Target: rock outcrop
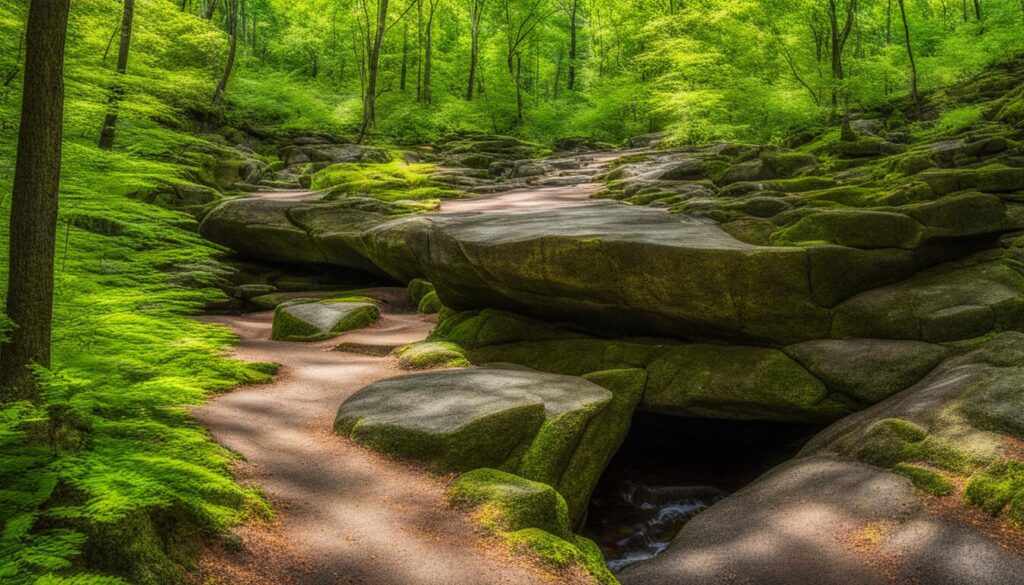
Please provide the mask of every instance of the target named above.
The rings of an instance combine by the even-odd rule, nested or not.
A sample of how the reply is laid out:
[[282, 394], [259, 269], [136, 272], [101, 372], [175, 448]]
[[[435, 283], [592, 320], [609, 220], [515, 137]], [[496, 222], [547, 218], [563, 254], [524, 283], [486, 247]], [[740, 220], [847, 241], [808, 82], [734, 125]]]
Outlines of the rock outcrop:
[[1024, 335], [1005, 332], [968, 354], [947, 361], [924, 380], [904, 392], [833, 425], [813, 439], [796, 460], [779, 467], [745, 489], [714, 506], [686, 525], [665, 555], [627, 569], [619, 576], [624, 584], [667, 585], [732, 583], [745, 580], [766, 584], [883, 584], [906, 579], [937, 585], [968, 583], [999, 585], [1018, 583], [1024, 570], [1024, 558], [1012, 552], [1020, 537], [1015, 528], [1024, 518], [1024, 469], [1019, 461], [1019, 439], [1024, 433]]
[[424, 462], [438, 472], [469, 471], [484, 467], [501, 469], [555, 487], [569, 502], [569, 518], [579, 519], [603, 467], [625, 436], [635, 401], [626, 395], [637, 390], [634, 379], [626, 372], [601, 375], [598, 379], [617, 391], [622, 397], [598, 384], [577, 377], [548, 374], [519, 368], [486, 368], [437, 371], [391, 379], [365, 387], [340, 406], [334, 425], [335, 432], [392, 455]]

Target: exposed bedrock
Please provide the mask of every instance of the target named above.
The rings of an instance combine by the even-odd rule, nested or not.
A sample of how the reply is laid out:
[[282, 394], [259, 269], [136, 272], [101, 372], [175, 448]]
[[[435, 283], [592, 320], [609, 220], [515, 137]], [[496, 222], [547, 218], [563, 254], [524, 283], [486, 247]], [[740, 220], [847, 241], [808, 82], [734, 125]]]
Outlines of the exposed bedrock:
[[[1024, 559], [1003, 546], [1002, 540], [1015, 538], [1006, 523], [1019, 526], [1024, 517], [1024, 470], [1016, 459], [1017, 439], [1024, 431], [1024, 334], [1002, 333], [968, 354], [950, 359], [913, 387], [868, 409], [841, 420], [815, 437], [795, 460], [777, 468], [748, 487], [706, 511], [685, 526], [667, 552], [652, 561], [630, 567], [619, 576], [624, 584], [673, 585], [730, 583], [749, 581], [761, 584], [878, 584], [909, 580], [937, 585], [971, 584], [1002, 585], [1018, 583], [1024, 571]], [[941, 500], [920, 496], [921, 492], [945, 497]]]
[[401, 205], [355, 198], [337, 202], [287, 202], [239, 198], [225, 203], [210, 213], [200, 228], [205, 236], [245, 255], [277, 261], [311, 263], [356, 269], [406, 281], [423, 276], [433, 283], [442, 305], [459, 310], [494, 308], [569, 320], [594, 329], [699, 340], [721, 340], [780, 345], [829, 336], [833, 328], [831, 307], [861, 291], [902, 280], [922, 267], [964, 250], [916, 235], [913, 250], [902, 247], [864, 248], [836, 245], [794, 246], [760, 246], [741, 242], [709, 221], [603, 202], [534, 212], [511, 213], [414, 215]]

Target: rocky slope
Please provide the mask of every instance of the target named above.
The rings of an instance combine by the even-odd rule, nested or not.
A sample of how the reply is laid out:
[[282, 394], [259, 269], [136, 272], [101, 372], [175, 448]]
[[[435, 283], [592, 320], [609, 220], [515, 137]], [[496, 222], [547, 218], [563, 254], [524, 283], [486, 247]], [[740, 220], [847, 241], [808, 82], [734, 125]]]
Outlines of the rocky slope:
[[[625, 583], [880, 583], [909, 578], [928, 583], [1011, 583], [1021, 571], [1024, 477], [1020, 336], [1024, 326], [1024, 66], [1024, 59], [931, 97], [937, 123], [909, 126], [901, 109], [855, 120], [856, 137], [825, 132], [800, 137], [787, 147], [728, 144], [627, 153], [603, 175], [605, 200], [547, 209], [428, 214], [415, 202], [355, 196], [286, 200], [252, 197], [221, 202], [204, 217], [202, 234], [250, 258], [366, 272], [405, 283], [429, 281], [442, 315], [430, 345], [405, 349], [411, 364], [511, 363], [554, 374], [585, 377], [607, 396], [587, 409], [586, 421], [544, 435], [548, 419], [510, 417], [505, 454], [468, 465], [494, 467], [555, 488], [571, 523], [578, 520], [597, 478], [628, 429], [630, 413], [637, 407], [681, 416], [822, 423], [838, 422], [813, 440], [799, 457], [689, 522], [667, 553], [621, 574]], [[525, 185], [573, 185], [594, 180], [585, 154], [538, 161], [536, 150], [511, 139], [460, 136], [433, 154], [463, 168], [438, 172], [434, 178], [480, 194]], [[448, 440], [481, 419], [547, 403], [520, 393], [496, 411], [490, 384], [475, 384], [458, 391], [485, 401], [484, 415], [446, 422], [442, 448], [414, 450], [409, 429], [421, 429], [441, 406], [420, 395], [417, 408], [397, 425], [377, 424], [364, 403], [379, 408], [407, 390], [398, 385], [370, 389], [340, 410], [338, 431], [391, 453], [432, 463], [450, 460]], [[578, 559], [600, 581], [609, 576], [593, 567], [591, 546], [538, 519], [531, 527], [512, 521], [543, 489], [494, 474], [475, 505], [503, 517], [495, 529], [550, 557]], [[520, 454], [539, 442], [562, 463], [543, 474], [523, 467]], [[502, 370], [529, 385], [536, 372]], [[471, 432], [452, 452], [473, 448]]]

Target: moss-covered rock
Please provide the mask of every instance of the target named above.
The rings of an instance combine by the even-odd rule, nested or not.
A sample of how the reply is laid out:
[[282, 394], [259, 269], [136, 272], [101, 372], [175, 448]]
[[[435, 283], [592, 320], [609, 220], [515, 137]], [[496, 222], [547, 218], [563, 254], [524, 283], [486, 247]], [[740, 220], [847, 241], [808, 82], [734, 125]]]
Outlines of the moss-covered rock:
[[1001, 259], [977, 263], [965, 262], [941, 266], [918, 274], [904, 282], [859, 294], [838, 306], [832, 322], [832, 337], [851, 337], [917, 340], [939, 342], [962, 340], [981, 336], [991, 331], [1015, 330], [1024, 326], [1024, 276]]
[[439, 314], [444, 308], [444, 307], [435, 291], [431, 291], [424, 296], [420, 301], [417, 308], [418, 312], [422, 314]]
[[528, 449], [543, 450], [549, 460], [566, 461], [577, 446], [578, 436], [587, 421], [600, 412], [613, 396], [609, 391], [578, 378], [514, 369], [483, 368], [432, 372], [378, 382], [359, 391], [341, 405], [333, 427], [337, 433], [392, 455], [422, 461], [438, 471], [467, 471], [481, 467], [517, 470]]
[[421, 278], [415, 278], [408, 283], [407, 288], [407, 296], [406, 305], [411, 308], [417, 308], [420, 304], [424, 297], [431, 293], [435, 290], [433, 285], [427, 281]]
[[782, 229], [772, 237], [778, 243], [795, 243], [805, 245], [817, 243], [835, 244], [858, 248], [899, 248], [910, 249], [915, 248], [922, 234], [922, 226], [912, 218], [902, 214], [877, 211], [847, 210], [821, 212], [802, 218], [792, 226]]
[[462, 348], [453, 343], [436, 341], [425, 341], [404, 346], [393, 352], [398, 359], [401, 368], [409, 370], [416, 370], [438, 368], [455, 368], [464, 367], [471, 365]]
[[510, 362], [545, 371], [573, 375], [584, 375], [607, 370], [642, 370], [646, 372], [642, 405], [647, 408], [688, 416], [809, 422], [833, 420], [856, 410], [855, 402], [841, 394], [831, 394], [824, 384], [779, 350], [758, 347], [668, 343], [653, 343], [585, 338], [575, 338], [482, 347], [469, 353], [475, 363]]
[[543, 483], [529, 480], [507, 472], [486, 468], [480, 468], [461, 475], [451, 488], [449, 496], [452, 504], [458, 507], [475, 508], [477, 518], [486, 529], [496, 532], [512, 532], [528, 528], [538, 528], [558, 537], [568, 539], [572, 537], [568, 509], [564, 500], [555, 489]]
[[542, 560], [556, 568], [564, 568], [575, 565], [583, 569], [598, 583], [610, 585], [618, 582], [606, 566], [604, 558], [596, 544], [583, 537], [573, 536], [571, 540], [566, 540], [536, 528], [530, 528], [507, 534], [508, 542], [518, 550], [535, 554]]
[[788, 346], [784, 351], [833, 391], [841, 393], [863, 404], [874, 404], [910, 386], [920, 380], [952, 352], [948, 349], [938, 345], [912, 341], [865, 339], [845, 339], [841, 340], [819, 340]]
[[272, 339], [280, 341], [318, 341], [335, 337], [345, 332], [368, 326], [379, 319], [381, 313], [376, 305], [361, 298], [341, 298], [328, 300], [300, 299], [278, 305], [275, 311], [272, 330]]

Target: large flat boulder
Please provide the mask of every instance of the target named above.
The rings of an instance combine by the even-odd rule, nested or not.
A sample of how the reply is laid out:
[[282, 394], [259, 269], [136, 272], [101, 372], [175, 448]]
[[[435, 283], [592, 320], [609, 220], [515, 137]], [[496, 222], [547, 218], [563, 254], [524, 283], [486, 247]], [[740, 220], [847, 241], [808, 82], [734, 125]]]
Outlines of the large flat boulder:
[[[892, 338], [893, 332], [866, 330], [862, 322], [873, 323], [888, 310], [862, 299], [839, 310], [856, 318], [832, 317], [832, 307], [861, 292], [900, 281], [960, 249], [945, 241], [939, 249], [910, 249], [933, 233], [948, 240], [960, 207], [918, 209], [922, 224], [903, 214], [851, 211], [820, 213], [801, 220], [785, 231], [805, 245], [756, 245], [740, 241], [711, 221], [601, 201], [540, 211], [416, 215], [408, 205], [360, 199], [331, 202], [289, 202], [243, 199], [224, 203], [209, 214], [201, 226], [202, 235], [245, 255], [273, 261], [314, 263], [360, 270], [406, 282], [422, 276], [434, 284], [440, 305], [460, 311], [491, 308], [574, 322], [595, 330], [706, 341], [780, 345], [835, 336]], [[980, 320], [985, 309], [941, 307], [958, 313], [952, 316], [941, 313], [927, 317], [942, 331], [894, 338], [945, 341], [944, 322]], [[970, 216], [956, 229], [974, 237], [978, 221]], [[872, 315], [864, 322], [857, 307], [866, 303]], [[889, 222], [907, 227], [906, 233], [890, 229]], [[1003, 203], [985, 196], [999, 211]]]
[[[582, 441], [593, 421], [599, 420], [599, 430], [617, 435], [620, 441], [629, 425], [607, 425], [607, 417], [599, 418], [613, 400], [613, 392], [582, 378], [544, 373], [513, 367], [491, 367], [431, 372], [382, 381], [363, 388], [340, 406], [334, 425], [335, 432], [394, 456], [419, 461], [440, 472], [465, 471], [486, 467], [504, 470], [559, 488], [567, 471], [587, 470], [585, 493], [570, 510], [575, 519], [582, 514], [588, 494], [602, 471], [579, 460], [584, 454], [599, 449], [598, 458], [610, 458], [619, 445], [615, 443], [598, 448], [593, 440]], [[627, 418], [633, 407], [627, 404]]]

